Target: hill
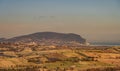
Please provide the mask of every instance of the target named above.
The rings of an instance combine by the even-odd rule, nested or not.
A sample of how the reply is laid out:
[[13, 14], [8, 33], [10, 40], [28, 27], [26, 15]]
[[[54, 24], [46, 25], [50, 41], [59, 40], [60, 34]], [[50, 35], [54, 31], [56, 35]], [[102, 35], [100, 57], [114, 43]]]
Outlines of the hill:
[[0, 38], [0, 42], [6, 40], [5, 38]]
[[27, 35], [20, 36], [12, 38], [5, 40], [5, 42], [20, 43], [29, 43], [33, 42], [41, 45], [79, 45], [87, 43], [86, 42], [86, 40], [79, 35], [73, 33], [69, 33], [67, 34], [63, 33], [49, 32], [38, 32], [36, 33], [35, 33]]

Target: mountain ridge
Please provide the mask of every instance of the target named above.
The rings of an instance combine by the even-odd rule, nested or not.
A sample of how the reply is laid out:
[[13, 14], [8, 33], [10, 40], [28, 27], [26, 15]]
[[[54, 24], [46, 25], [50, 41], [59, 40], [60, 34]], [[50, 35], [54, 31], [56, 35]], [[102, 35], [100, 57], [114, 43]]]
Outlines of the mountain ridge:
[[80, 35], [72, 33], [64, 33], [50, 32], [39, 32], [35, 33], [26, 35], [19, 36], [8, 39], [3, 42], [21, 43], [27, 43], [34, 42], [41, 45], [78, 45], [85, 44], [86, 43], [86, 39], [82, 38]]
[[6, 40], [6, 38], [0, 38], [0, 42]]

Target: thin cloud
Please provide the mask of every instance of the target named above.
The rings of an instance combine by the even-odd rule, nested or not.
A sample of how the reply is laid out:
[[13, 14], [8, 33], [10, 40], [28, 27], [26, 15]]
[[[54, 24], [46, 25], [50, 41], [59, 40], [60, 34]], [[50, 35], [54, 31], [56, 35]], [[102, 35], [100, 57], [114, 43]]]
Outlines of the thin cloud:
[[33, 20], [39, 20], [44, 19], [48, 19], [52, 18], [52, 19], [56, 17], [54, 16], [35, 16], [34, 15]]

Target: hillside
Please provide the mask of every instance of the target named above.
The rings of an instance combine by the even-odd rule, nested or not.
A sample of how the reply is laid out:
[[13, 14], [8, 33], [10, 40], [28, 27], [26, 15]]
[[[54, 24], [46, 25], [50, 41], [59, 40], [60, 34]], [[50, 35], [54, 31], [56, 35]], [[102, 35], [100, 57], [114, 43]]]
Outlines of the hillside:
[[87, 43], [86, 42], [86, 40], [79, 35], [71, 33], [66, 34], [64, 33], [49, 32], [37, 32], [39, 33], [35, 33], [27, 35], [20, 36], [12, 38], [5, 40], [5, 42], [21, 43], [27, 43], [34, 42], [41, 45], [79, 45]]
[[0, 42], [6, 40], [5, 38], [0, 38]]

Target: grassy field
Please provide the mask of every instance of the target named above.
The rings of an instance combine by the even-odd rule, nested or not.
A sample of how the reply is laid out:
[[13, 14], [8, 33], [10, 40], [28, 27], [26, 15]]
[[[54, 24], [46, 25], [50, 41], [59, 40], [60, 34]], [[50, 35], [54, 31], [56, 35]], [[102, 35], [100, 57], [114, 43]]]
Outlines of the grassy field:
[[[32, 46], [27, 47], [15, 48], [17, 46], [11, 47], [7, 47], [5, 44], [4, 47], [0, 47], [0, 71], [2, 70], [9, 71], [13, 69], [14, 69], [13, 71], [17, 70], [22, 71], [28, 71], [34, 69], [33, 71], [37, 71], [39, 70], [41, 71], [45, 69], [47, 71], [57, 71], [57, 70], [61, 71], [65, 71], [69, 70], [74, 71], [89, 71], [89, 69], [93, 69], [93, 71], [115, 71], [119, 70], [120, 64], [119, 66], [120, 60], [120, 47], [115, 47], [95, 46], [90, 46], [72, 47], [66, 47], [60, 46], [62, 47], [56, 47], [52, 48], [43, 46], [34, 46], [35, 48]], [[108, 69], [110, 70], [107, 70]]]

